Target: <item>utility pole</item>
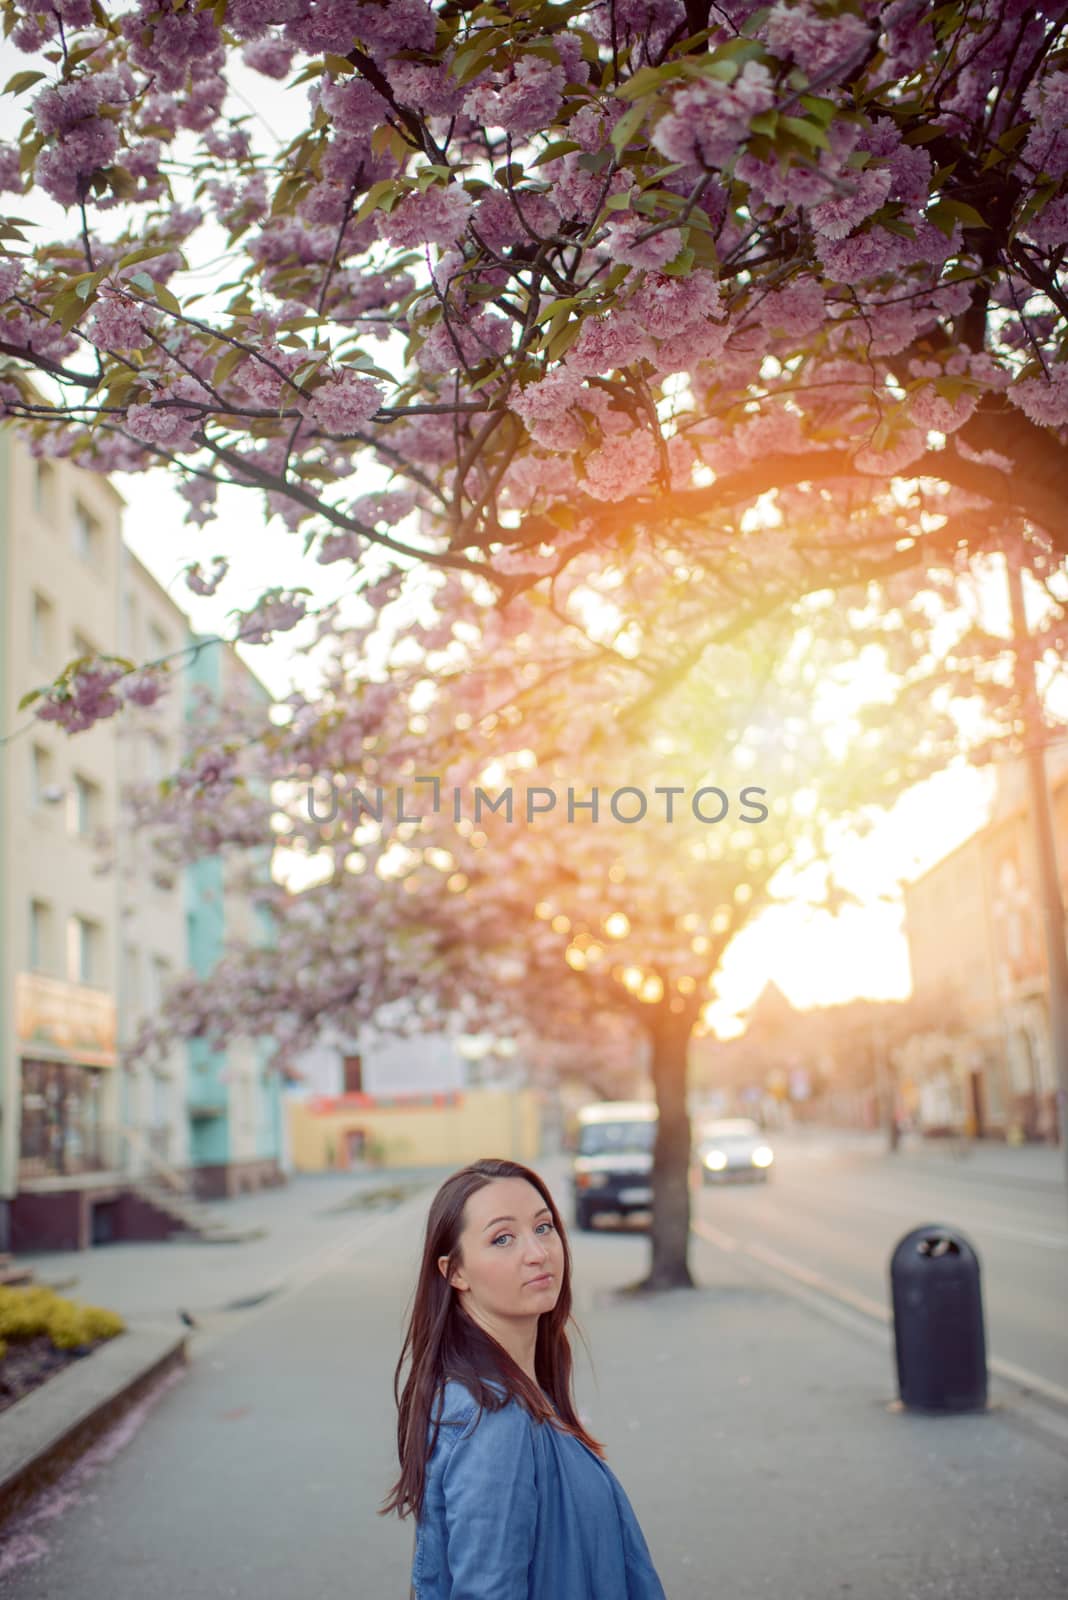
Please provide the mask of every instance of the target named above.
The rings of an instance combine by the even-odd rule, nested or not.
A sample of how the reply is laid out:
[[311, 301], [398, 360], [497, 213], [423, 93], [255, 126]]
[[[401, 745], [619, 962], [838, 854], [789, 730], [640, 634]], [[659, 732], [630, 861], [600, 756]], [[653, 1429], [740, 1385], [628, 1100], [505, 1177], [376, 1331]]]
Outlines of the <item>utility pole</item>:
[[1061, 892], [1044, 755], [1044, 731], [1035, 675], [1034, 650], [1026, 619], [1019, 554], [1013, 544], [1006, 550], [1006, 566], [1013, 627], [1014, 667], [1022, 717], [1028, 782], [1028, 823], [1033, 845], [1049, 987], [1048, 1002], [1050, 1043], [1057, 1087], [1058, 1129], [1068, 1184], [1068, 949], [1065, 932], [1065, 912]]

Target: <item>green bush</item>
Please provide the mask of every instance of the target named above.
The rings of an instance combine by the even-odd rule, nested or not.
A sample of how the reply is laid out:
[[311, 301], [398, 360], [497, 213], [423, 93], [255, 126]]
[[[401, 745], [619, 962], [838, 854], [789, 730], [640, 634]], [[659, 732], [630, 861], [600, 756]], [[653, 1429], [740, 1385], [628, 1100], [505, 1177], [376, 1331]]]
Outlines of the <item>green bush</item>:
[[71, 1349], [113, 1337], [124, 1331], [126, 1326], [121, 1317], [107, 1309], [66, 1299], [46, 1287], [36, 1285], [25, 1287], [0, 1287], [0, 1360], [6, 1354], [8, 1341], [25, 1341], [46, 1333], [57, 1350]]

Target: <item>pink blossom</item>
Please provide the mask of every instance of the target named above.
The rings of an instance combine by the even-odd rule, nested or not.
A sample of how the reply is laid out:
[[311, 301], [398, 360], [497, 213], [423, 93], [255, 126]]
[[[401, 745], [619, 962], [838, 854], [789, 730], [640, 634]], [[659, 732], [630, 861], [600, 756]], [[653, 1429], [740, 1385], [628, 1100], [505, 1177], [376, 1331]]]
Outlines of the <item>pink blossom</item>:
[[612, 259], [639, 268], [659, 269], [673, 261], [682, 249], [682, 235], [678, 229], [670, 228], [643, 239], [639, 236], [650, 232], [649, 219], [636, 215], [624, 215], [613, 220], [607, 230], [605, 245]]
[[976, 408], [978, 396], [973, 392], [965, 391], [953, 400], [941, 395], [934, 386], [925, 386], [909, 394], [909, 414], [914, 424], [926, 430], [934, 430], [947, 435], [956, 431], [970, 419]]
[[509, 400], [510, 409], [520, 417], [534, 442], [549, 450], [569, 450], [578, 448], [585, 440], [585, 425], [570, 409], [584, 402], [585, 392], [578, 376], [574, 371], [559, 367], [552, 370], [541, 380], [513, 393]]
[[436, 17], [427, 0], [389, 0], [386, 4], [371, 1], [358, 7], [354, 31], [370, 48], [376, 59], [386, 59], [401, 50], [432, 51], [435, 43]]
[[802, 277], [763, 297], [757, 305], [755, 315], [767, 330], [792, 339], [803, 337], [821, 326], [827, 315], [824, 292], [819, 283], [808, 277]]
[[1024, 107], [1035, 120], [1023, 148], [1023, 159], [1036, 169], [1054, 180], [1060, 180], [1068, 171], [1068, 71], [1049, 71], [1035, 80], [1028, 88], [1023, 98]]
[[1035, 425], [1056, 428], [1068, 426], [1068, 363], [1063, 362], [1050, 367], [1048, 376], [1029, 378], [1018, 381], [1008, 389], [1008, 397]]
[[532, 190], [518, 190], [511, 194], [503, 189], [491, 189], [480, 197], [471, 220], [473, 228], [489, 250], [501, 255], [509, 245], [531, 242], [532, 235], [542, 238], [555, 232], [560, 218], [549, 196]]
[[369, 134], [385, 120], [388, 107], [381, 94], [362, 78], [350, 77], [333, 81], [324, 81], [320, 97], [322, 108], [341, 131], [363, 136]]
[[789, 5], [780, 0], [772, 9], [762, 29], [763, 38], [769, 49], [784, 60], [793, 59], [811, 79], [842, 71], [860, 57], [873, 38], [872, 30], [862, 19], [848, 12], [829, 17], [818, 13], [805, 0]]
[[626, 367], [639, 360], [653, 358], [654, 346], [637, 317], [625, 310], [611, 312], [602, 317], [587, 318], [577, 339], [566, 356], [566, 366], [579, 375], [604, 374]]
[[88, 339], [100, 349], [124, 350], [139, 349], [148, 342], [147, 326], [151, 325], [147, 312], [133, 299], [120, 293], [103, 289], [93, 308], [92, 318], [86, 331]]
[[412, 490], [393, 490], [362, 496], [355, 500], [349, 508], [352, 517], [365, 526], [373, 527], [383, 523], [393, 528], [412, 512], [415, 506], [415, 496]]
[[293, 52], [289, 45], [275, 37], [261, 37], [246, 45], [242, 52], [243, 59], [249, 68], [275, 80], [285, 79], [291, 68]]
[[367, 541], [355, 532], [343, 531], [329, 531], [322, 536], [316, 560], [318, 564], [326, 565], [342, 560], [348, 560], [355, 563], [361, 560], [367, 549]]
[[302, 595], [276, 588], [265, 593], [253, 609], [239, 614], [239, 626], [238, 635], [243, 642], [250, 644], [264, 644], [270, 641], [275, 632], [288, 632], [303, 619], [307, 610], [306, 602]]
[[856, 452], [854, 458], [856, 466], [864, 472], [878, 474], [894, 474], [918, 460], [927, 450], [925, 431], [918, 428], [903, 428], [883, 448], [864, 447]]
[[133, 404], [127, 410], [126, 428], [136, 438], [169, 450], [186, 449], [194, 443], [196, 431], [202, 420], [201, 409], [194, 405], [183, 403], [189, 401], [198, 402], [202, 409], [211, 405], [210, 395], [190, 377], [183, 376], [153, 402]]
[[309, 9], [309, 0], [228, 0], [226, 24], [241, 39], [257, 39], [264, 35], [271, 25], [280, 25], [307, 13]]
[[784, 453], [795, 453], [804, 449], [806, 445], [800, 415], [780, 405], [767, 405], [735, 429], [735, 442], [742, 457], [752, 460], [769, 455]]
[[61, 205], [73, 206], [83, 199], [93, 174], [111, 161], [118, 147], [118, 135], [113, 123], [102, 118], [90, 117], [81, 122], [53, 145], [42, 149], [37, 157], [34, 171], [35, 179], [47, 193]]
[[446, 248], [455, 245], [462, 236], [473, 204], [471, 197], [456, 183], [447, 186], [435, 185], [422, 194], [412, 193], [400, 202], [389, 215], [381, 217], [379, 225], [383, 237], [396, 246], [406, 248], [419, 244], [437, 244]]
[[511, 322], [496, 313], [483, 311], [468, 320], [459, 319], [443, 320], [431, 329], [416, 359], [420, 369], [429, 372], [448, 372], [460, 366], [471, 367], [504, 354], [510, 346], [512, 335]]
[[851, 285], [893, 271], [902, 258], [904, 241], [877, 226], [869, 230], [858, 232], [840, 240], [833, 240], [824, 235], [819, 237], [817, 244], [818, 253], [828, 276], [842, 284]]
[[399, 103], [418, 109], [431, 116], [451, 116], [460, 110], [466, 90], [452, 75], [445, 64], [429, 65], [401, 59], [394, 59], [386, 66], [386, 76]]
[[121, 708], [121, 701], [112, 686], [124, 675], [124, 667], [107, 664], [107, 658], [97, 658], [78, 669], [66, 684], [49, 692], [38, 706], [35, 713], [38, 720], [56, 722], [69, 733], [85, 731], [99, 721], [115, 715]]
[[630, 194], [634, 186], [634, 174], [625, 168], [618, 169], [606, 187], [602, 174], [588, 171], [578, 165], [579, 152], [573, 151], [546, 163], [541, 169], [549, 183], [552, 202], [561, 218], [584, 218], [603, 201], [618, 195]]
[[213, 560], [213, 568], [210, 578], [205, 577], [200, 562], [186, 566], [184, 570], [187, 587], [194, 593], [202, 597], [214, 595], [228, 570], [228, 560], [217, 555]]
[[381, 385], [352, 369], [318, 387], [307, 409], [307, 416], [330, 433], [345, 434], [358, 430], [372, 417], [382, 404], [383, 392]]
[[241, 364], [235, 375], [236, 381], [248, 397], [261, 407], [275, 408], [282, 404], [291, 404], [298, 398], [295, 389], [286, 381], [311, 359], [310, 351], [285, 347], [272, 343], [268, 343]]
[[810, 212], [810, 220], [817, 233], [832, 239], [842, 239], [855, 227], [867, 218], [885, 202], [891, 186], [892, 175], [886, 167], [872, 167], [861, 170], [849, 183], [847, 193], [838, 193], [814, 206]]
[[718, 80], [698, 82], [676, 93], [669, 112], [660, 118], [652, 133], [652, 143], [668, 160], [721, 169], [729, 164], [745, 141], [752, 117], [770, 108], [774, 103], [774, 88], [767, 67], [749, 60], [731, 85]]
[[514, 65], [509, 76], [503, 79], [498, 73], [495, 83], [480, 82], [468, 92], [464, 104], [469, 115], [490, 126], [500, 127], [515, 138], [524, 137], [551, 124], [560, 108], [566, 76], [565, 67], [538, 56], [523, 55]]
[[699, 270], [687, 276], [670, 276], [650, 272], [627, 305], [641, 327], [656, 338], [666, 338], [719, 313], [722, 302], [721, 291], [715, 276], [711, 272]]
[[143, 707], [149, 707], [157, 703], [165, 687], [164, 675], [162, 671], [147, 667], [136, 673], [128, 675], [124, 682], [122, 691], [125, 702]]
[[583, 485], [592, 498], [603, 501], [619, 501], [635, 494], [647, 485], [657, 469], [658, 459], [654, 441], [647, 432], [635, 431], [608, 439], [583, 460], [585, 480]]
[[19, 194], [23, 193], [24, 183], [21, 170], [19, 145], [3, 143], [0, 147], [0, 193], [7, 192]]
[[660, 341], [656, 350], [655, 363], [659, 375], [684, 371], [693, 373], [701, 363], [722, 359], [730, 331], [726, 323], [721, 325], [711, 322], [689, 324], [670, 338]]

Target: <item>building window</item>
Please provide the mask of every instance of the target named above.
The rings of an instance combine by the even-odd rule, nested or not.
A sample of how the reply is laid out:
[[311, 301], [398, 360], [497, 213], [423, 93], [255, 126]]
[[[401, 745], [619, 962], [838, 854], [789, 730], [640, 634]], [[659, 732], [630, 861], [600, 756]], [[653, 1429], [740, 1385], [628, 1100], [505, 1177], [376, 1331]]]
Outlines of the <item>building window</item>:
[[152, 781], [160, 781], [168, 774], [168, 761], [167, 742], [163, 736], [154, 731], [150, 731], [147, 738], [146, 748], [147, 776]]
[[99, 985], [101, 981], [101, 926], [87, 918], [75, 915], [68, 920], [68, 973], [72, 981], [90, 985]]
[[52, 752], [43, 746], [34, 743], [31, 753], [31, 802], [34, 809], [43, 809], [56, 800], [57, 796], [54, 777], [54, 764]]
[[33, 595], [31, 623], [31, 653], [36, 660], [51, 663], [54, 649], [54, 608], [51, 602], [36, 590]]
[[105, 1072], [67, 1063], [22, 1059], [19, 1173], [22, 1177], [77, 1173], [105, 1168], [107, 1154], [101, 1122]]
[[103, 552], [103, 532], [101, 523], [81, 502], [76, 500], [73, 513], [73, 531], [75, 551], [81, 559], [92, 564], [100, 564]]
[[29, 969], [34, 972], [45, 972], [50, 970], [52, 965], [52, 919], [51, 908], [47, 902], [33, 898], [30, 903], [29, 934]]
[[34, 503], [37, 513], [43, 518], [54, 519], [56, 506], [56, 489], [57, 479], [55, 466], [50, 460], [38, 459], [35, 464], [34, 481]]
[[86, 838], [100, 823], [100, 786], [79, 774], [75, 774], [70, 792], [69, 811], [69, 824], [71, 832]]
[[149, 1008], [154, 1018], [160, 1012], [170, 980], [170, 962], [165, 958], [153, 954], [150, 961], [150, 981]]
[[148, 655], [151, 660], [160, 659], [168, 655], [170, 648], [170, 642], [164, 630], [155, 622], [150, 622], [148, 628]]
[[363, 1092], [362, 1077], [362, 1055], [357, 1054], [343, 1056], [343, 1065], [344, 1081], [343, 1092], [347, 1094], [358, 1094]]
[[95, 657], [98, 653], [95, 645], [80, 631], [75, 630], [72, 636], [72, 644], [75, 657], [79, 659], [83, 657]]
[[136, 657], [138, 652], [137, 647], [137, 610], [135, 598], [131, 593], [125, 592], [123, 599], [124, 625], [125, 637], [123, 644], [126, 653], [131, 656]]
[[123, 966], [124, 1002], [128, 1015], [133, 1016], [140, 1012], [140, 968], [138, 947], [130, 942], [124, 945]]

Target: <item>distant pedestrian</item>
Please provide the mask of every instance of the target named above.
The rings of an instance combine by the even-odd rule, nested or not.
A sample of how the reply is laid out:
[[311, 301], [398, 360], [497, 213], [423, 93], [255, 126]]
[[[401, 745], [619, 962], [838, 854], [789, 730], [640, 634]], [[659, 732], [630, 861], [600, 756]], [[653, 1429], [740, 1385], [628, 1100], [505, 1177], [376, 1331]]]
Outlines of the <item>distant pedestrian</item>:
[[[544, 1181], [532, 1169], [510, 1160], [483, 1159], [456, 1172], [441, 1185], [430, 1206], [413, 1306], [394, 1379], [401, 1473], [380, 1513], [416, 1514], [410, 1600], [667, 1600], [643, 1535], [623, 1487], [604, 1461], [603, 1447], [582, 1427], [571, 1397], [572, 1354], [565, 1327], [571, 1315], [571, 1256], [563, 1224]], [[409, 1352], [412, 1364], [401, 1394], [400, 1373]]]

